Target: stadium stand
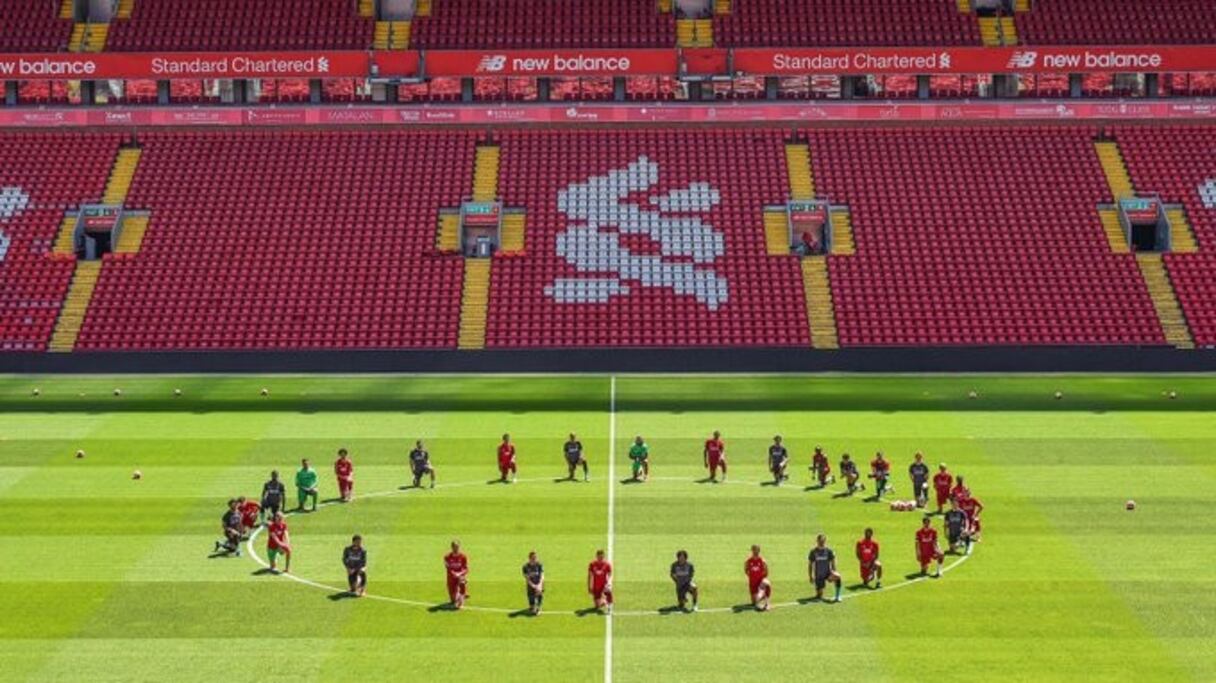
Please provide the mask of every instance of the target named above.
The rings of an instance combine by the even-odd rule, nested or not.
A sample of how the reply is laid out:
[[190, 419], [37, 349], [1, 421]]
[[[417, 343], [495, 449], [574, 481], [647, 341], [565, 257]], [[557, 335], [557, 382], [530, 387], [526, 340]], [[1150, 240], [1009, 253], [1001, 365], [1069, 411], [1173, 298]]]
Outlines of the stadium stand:
[[660, 13], [654, 0], [615, 0], [611, 2], [573, 2], [567, 0], [434, 0], [430, 16], [416, 16], [412, 22], [411, 47], [425, 49], [493, 48], [503, 49], [587, 47], [673, 47], [676, 43], [675, 20], [671, 14]]
[[979, 45], [981, 41], [979, 27], [974, 16], [960, 12], [955, 2], [948, 0], [900, 0], [896, 2], [856, 2], [852, 0], [735, 0], [730, 14], [716, 15], [713, 20], [714, 37], [718, 45], [748, 47], [815, 45], [819, 46], [918, 45], [933, 46], [956, 45]]
[[1032, 11], [1015, 13], [1013, 18], [1019, 38], [1026, 45], [1084, 44], [1099, 45], [1132, 44], [1192, 44], [1211, 43], [1216, 35], [1216, 13], [1210, 0], [1128, 0], [1120, 2], [1105, 0], [1049, 0], [1034, 3]]
[[111, 22], [106, 50], [111, 51], [176, 50], [232, 50], [367, 49], [372, 46], [375, 21], [359, 15], [353, 3], [331, 0], [209, 0], [203, 3], [190, 0], [137, 0], [128, 19], [116, 19]]
[[457, 206], [471, 184], [474, 134], [460, 132], [310, 131], [306, 132], [161, 132], [142, 135], [143, 155], [128, 197], [127, 207], [149, 211], [148, 232], [136, 254], [108, 254], [76, 349], [367, 348], [455, 347], [458, 325], [462, 263], [458, 256], [438, 256], [434, 249], [438, 210]]
[[1171, 216], [1171, 223], [1185, 222], [1193, 230], [1193, 237], [1175, 228], [1175, 253], [1166, 254], [1163, 259], [1197, 345], [1216, 345], [1216, 162], [1216, 126], [1160, 127], [1128, 127], [1117, 128], [1114, 133], [1124, 154], [1130, 176], [1138, 192], [1146, 194], [1159, 194], [1164, 202], [1181, 204], [1184, 214]]
[[3, 0], [3, 19], [0, 19], [0, 52], [56, 52], [66, 48], [73, 28], [73, 23], [70, 18], [60, 18], [61, 3], [56, 0]]
[[1086, 127], [975, 128], [816, 130], [808, 131], [816, 183], [822, 195], [851, 208], [857, 254], [828, 257], [841, 346], [1000, 344], [1162, 344], [1165, 340], [1133, 255], [1112, 253], [1098, 218], [1097, 205], [1113, 201], [1092, 148], [1096, 130]]
[[[797, 257], [768, 255], [761, 224], [765, 204], [783, 204], [789, 195], [783, 148], [784, 132], [735, 129], [689, 131], [669, 130], [509, 131], [502, 135], [502, 165], [500, 192], [505, 207], [521, 207], [526, 213], [525, 255], [499, 255], [493, 268], [486, 345], [490, 347], [565, 346], [808, 346], [810, 342]], [[563, 303], [545, 291], [561, 278], [580, 279], [585, 273], [570, 261], [581, 258], [603, 264], [597, 275], [627, 270], [631, 259], [601, 240], [565, 234], [579, 219], [558, 209], [557, 194], [591, 178], [628, 167], [644, 157], [655, 165], [656, 184], [636, 188], [621, 203], [636, 202], [646, 214], [660, 207], [649, 199], [700, 182], [717, 191], [721, 202], [702, 212], [678, 205], [660, 213], [689, 217], [698, 214], [725, 241], [719, 259], [705, 256], [697, 268], [713, 270], [728, 284], [724, 300], [689, 295], [698, 285], [693, 274], [672, 269], [654, 276], [657, 286], [630, 285], [630, 295], [601, 304]], [[621, 213], [617, 218], [621, 245], [637, 256], [659, 256], [659, 248]], [[559, 240], [571, 240], [579, 254], [565, 259], [556, 253]], [[708, 249], [713, 237], [702, 233], [703, 243], [691, 242], [693, 250]], [[660, 273], [657, 264], [639, 264], [635, 272]], [[663, 255], [680, 254], [679, 247], [664, 245]], [[592, 296], [595, 285], [588, 284], [582, 296]], [[661, 216], [645, 216], [638, 221], [663, 220]], [[617, 196], [609, 194], [599, 198], [616, 203]]]
[[0, 350], [45, 350], [72, 277], [75, 263], [69, 240], [65, 246], [57, 237], [63, 226], [69, 233], [76, 223], [65, 220], [65, 214], [88, 202], [100, 199], [119, 141], [116, 135], [65, 133], [5, 133], [0, 139], [0, 252]]

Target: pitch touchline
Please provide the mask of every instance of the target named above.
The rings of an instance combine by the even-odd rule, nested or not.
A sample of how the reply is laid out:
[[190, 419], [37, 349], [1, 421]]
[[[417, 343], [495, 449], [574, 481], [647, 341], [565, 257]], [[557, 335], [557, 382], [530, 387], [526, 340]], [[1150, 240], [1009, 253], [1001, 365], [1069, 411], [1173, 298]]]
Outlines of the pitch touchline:
[[[882, 588], [850, 593], [841, 596], [842, 601], [901, 588], [929, 580], [931, 576], [921, 576], [896, 583], [884, 584]], [[362, 598], [373, 600], [416, 607], [433, 608], [448, 604], [405, 599], [368, 593]], [[319, 582], [290, 573], [277, 572], [277, 576], [318, 589], [344, 593], [348, 592], [346, 588]], [[254, 542], [265, 526], [258, 526], [246, 541], [246, 549], [250, 557], [263, 568], [269, 568], [269, 564], [255, 551]], [[520, 610], [506, 608], [475, 606], [466, 604], [462, 611], [502, 614], [513, 614]], [[664, 615], [659, 609], [649, 610], [615, 611], [610, 616], [635, 617]], [[403, 494], [413, 489], [395, 489], [359, 495], [360, 499], [385, 497]], [[486, 481], [471, 481], [448, 484], [437, 484], [435, 488], [460, 488], [486, 485]], [[787, 608], [806, 606], [814, 601], [798, 600], [772, 604], [770, 609]], [[943, 575], [966, 562], [972, 555], [962, 555], [941, 569]], [[733, 612], [736, 607], [699, 608], [699, 613], [706, 614]], [[563, 611], [545, 610], [544, 615], [569, 616], [582, 616], [579, 611], [569, 610]], [[517, 483], [551, 482], [553, 478], [520, 479]], [[681, 478], [652, 478], [653, 481], [688, 481]], [[318, 504], [318, 509], [342, 504], [336, 501]], [[758, 486], [760, 482], [729, 481], [735, 484], [747, 484]], [[285, 517], [297, 516], [295, 511], [283, 513]], [[610, 490], [616, 490], [609, 477]], [[801, 491], [796, 487], [789, 487], [788, 490]], [[606, 635], [606, 643], [612, 637]]]

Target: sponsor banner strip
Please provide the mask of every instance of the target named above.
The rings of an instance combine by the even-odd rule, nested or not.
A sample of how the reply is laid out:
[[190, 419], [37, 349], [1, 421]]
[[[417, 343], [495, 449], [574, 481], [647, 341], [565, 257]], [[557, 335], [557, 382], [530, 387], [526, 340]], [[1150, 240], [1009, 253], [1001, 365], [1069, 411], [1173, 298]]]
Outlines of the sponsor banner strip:
[[322, 106], [308, 107], [84, 108], [42, 109], [0, 108], [0, 127], [174, 126], [277, 126], [547, 124], [812, 122], [853, 121], [934, 121], [1041, 120], [1216, 119], [1216, 100], [1139, 101], [1126, 100], [1073, 102], [1041, 101], [982, 102], [972, 101], [929, 103], [888, 102], [823, 104], [621, 105], [555, 106], [543, 105], [387, 107], [383, 106], [347, 107]]
[[251, 78], [365, 78], [375, 64], [381, 77], [569, 76], [675, 75], [682, 70], [695, 75], [725, 75], [732, 64], [734, 73], [756, 75], [927, 74], [1139, 72], [1216, 72], [1216, 45], [1191, 46], [919, 47], [675, 49], [604, 49], [510, 50], [219, 52], [0, 54], [0, 80]]

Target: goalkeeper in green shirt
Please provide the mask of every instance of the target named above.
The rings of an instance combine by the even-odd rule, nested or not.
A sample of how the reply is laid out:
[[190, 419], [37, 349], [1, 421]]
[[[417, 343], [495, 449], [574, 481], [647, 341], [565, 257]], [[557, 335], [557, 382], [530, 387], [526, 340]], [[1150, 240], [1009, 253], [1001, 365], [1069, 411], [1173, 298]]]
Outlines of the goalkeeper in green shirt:
[[639, 481], [639, 475], [641, 481], [647, 481], [649, 474], [649, 448], [640, 435], [635, 437], [635, 440], [629, 451], [628, 455], [631, 461], [632, 473], [632, 477], [633, 481]]
[[307, 499], [311, 498], [312, 505], [310, 511], [316, 511], [318, 496], [317, 490], [318, 476], [316, 470], [312, 469], [308, 459], [303, 459], [301, 469], [297, 472], [295, 480], [298, 493], [298, 510], [303, 511]]

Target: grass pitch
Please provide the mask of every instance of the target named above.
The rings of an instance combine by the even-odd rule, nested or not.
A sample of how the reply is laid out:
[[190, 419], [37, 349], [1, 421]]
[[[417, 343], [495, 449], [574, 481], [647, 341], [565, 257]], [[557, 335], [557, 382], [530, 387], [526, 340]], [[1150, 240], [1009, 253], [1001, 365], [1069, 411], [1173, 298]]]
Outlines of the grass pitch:
[[[1216, 520], [1216, 380], [1206, 377], [618, 377], [614, 412], [610, 378], [18, 377], [0, 378], [0, 676], [7, 680], [453, 680], [804, 680], [1216, 680]], [[920, 516], [824, 491], [805, 491], [810, 450], [815, 444], [865, 460], [880, 448], [895, 462], [896, 498], [909, 497], [904, 471], [915, 449], [963, 474], [984, 505], [985, 542], [941, 580], [904, 583], [915, 568], [911, 538]], [[254, 557], [207, 559], [227, 497], [256, 494], [272, 467], [290, 479], [301, 457], [311, 457], [321, 472], [322, 500], [337, 494], [329, 467], [339, 445], [352, 450], [358, 501], [291, 518], [297, 581], [263, 573]], [[747, 601], [742, 563], [751, 542], [764, 546], [779, 604], [808, 598], [805, 556], [815, 532], [828, 533], [847, 586], [858, 582], [852, 546], [864, 526], [875, 527], [887, 573], [884, 591], [847, 590], [845, 603], [797, 605], [765, 614], [731, 609]], [[613, 618], [568, 614], [588, 607], [584, 570], [595, 549], [609, 546], [610, 504], [618, 612]], [[453, 536], [462, 539], [471, 562], [471, 610], [459, 613], [429, 608], [445, 599], [440, 558]], [[691, 552], [706, 611], [694, 615], [658, 613], [674, 602], [666, 567], [679, 547]], [[341, 548], [355, 531], [367, 538], [371, 600], [339, 599]], [[547, 568], [546, 614], [534, 619], [512, 614], [525, 606], [519, 567], [534, 547]], [[441, 485], [433, 491], [404, 491], [408, 445], [426, 438]], [[727, 440], [731, 484], [701, 484], [701, 442], [716, 428]], [[763, 487], [765, 448], [774, 433], [782, 433], [794, 459], [790, 485]], [[570, 430], [579, 433], [592, 465], [591, 483], [564, 483], [560, 444]], [[494, 445], [504, 431], [518, 442], [521, 483], [494, 485]], [[653, 482], [625, 485], [627, 442], [637, 433], [652, 446]]]

